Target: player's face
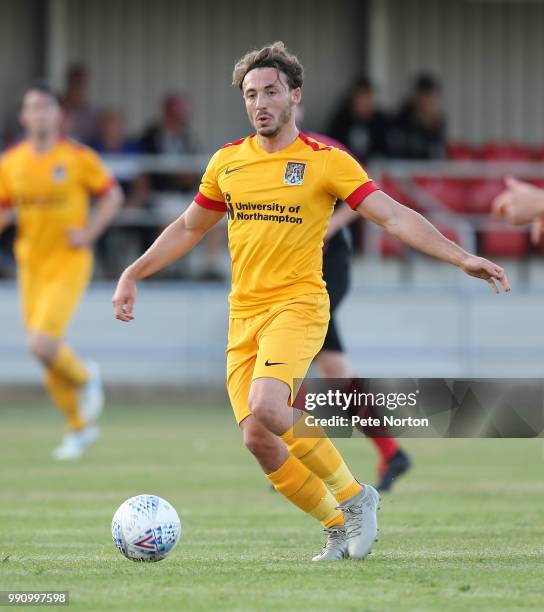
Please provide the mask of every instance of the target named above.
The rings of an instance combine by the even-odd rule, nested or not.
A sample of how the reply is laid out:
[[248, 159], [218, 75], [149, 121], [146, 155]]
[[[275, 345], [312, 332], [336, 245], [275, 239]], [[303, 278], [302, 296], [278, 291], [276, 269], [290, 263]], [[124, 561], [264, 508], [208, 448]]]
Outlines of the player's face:
[[58, 131], [60, 126], [61, 118], [61, 110], [57, 101], [53, 98], [45, 93], [35, 90], [31, 90], [24, 95], [20, 118], [22, 124], [30, 136], [39, 137], [46, 137]]
[[284, 125], [291, 121], [295, 107], [299, 104], [301, 95], [300, 87], [294, 90], [289, 89], [286, 75], [274, 68], [256, 68], [247, 73], [243, 82], [243, 94], [247, 112], [250, 121], [259, 135], [270, 138], [274, 137], [280, 132]]

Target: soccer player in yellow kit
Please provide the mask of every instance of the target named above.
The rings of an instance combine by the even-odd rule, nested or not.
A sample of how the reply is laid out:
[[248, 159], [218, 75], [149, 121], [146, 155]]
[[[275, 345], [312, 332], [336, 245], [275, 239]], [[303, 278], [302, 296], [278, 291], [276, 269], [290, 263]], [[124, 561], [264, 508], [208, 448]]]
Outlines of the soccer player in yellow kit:
[[329, 302], [321, 271], [323, 238], [337, 197], [419, 250], [461, 267], [468, 274], [485, 279], [498, 292], [494, 279], [509, 289], [503, 270], [491, 262], [469, 254], [443, 236], [419, 214], [389, 198], [368, 177], [360, 165], [346, 153], [311, 139], [297, 130], [294, 112], [301, 99], [302, 67], [280, 42], [246, 54], [234, 67], [233, 82], [241, 88], [249, 119], [257, 133], [226, 145], [213, 155], [201, 182], [199, 193], [186, 212], [163, 232], [149, 250], [123, 272], [112, 300], [117, 319], [132, 321], [137, 281], [154, 273], [186, 254], [224, 214], [228, 215], [229, 246], [232, 262], [232, 283], [227, 360], [227, 384], [229, 397], [246, 444], [278, 492], [322, 523], [327, 535], [324, 548], [313, 560], [334, 560], [348, 557], [363, 558], [370, 552], [377, 533], [378, 494], [372, 486], [358, 483], [329, 439], [316, 429], [310, 437], [294, 436], [293, 379], [304, 377], [309, 366], [323, 344], [329, 317]]
[[[20, 118], [27, 134], [24, 140], [5, 152], [0, 162], [0, 232], [14, 211], [17, 222], [15, 253], [24, 324], [31, 352], [43, 365], [45, 372], [45, 385], [52, 400], [64, 412], [68, 430], [61, 444], [52, 454], [59, 460], [77, 459], [98, 436], [98, 430], [94, 422], [102, 409], [103, 395], [97, 363], [84, 364], [63, 340], [64, 333], [90, 279], [92, 268], [92, 244], [113, 219], [122, 202], [121, 190], [93, 150], [60, 136], [61, 109], [57, 99], [48, 87], [40, 84], [29, 89], [24, 95]], [[90, 194], [98, 198], [96, 213], [88, 219]]]

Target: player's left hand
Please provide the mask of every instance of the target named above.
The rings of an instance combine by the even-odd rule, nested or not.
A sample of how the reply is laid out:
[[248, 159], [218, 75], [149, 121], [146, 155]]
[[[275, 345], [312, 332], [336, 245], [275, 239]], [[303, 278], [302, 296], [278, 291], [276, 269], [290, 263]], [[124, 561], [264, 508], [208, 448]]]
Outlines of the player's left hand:
[[91, 237], [87, 229], [82, 228], [70, 227], [67, 230], [67, 240], [69, 245], [73, 248], [89, 248], [92, 244]]
[[484, 258], [472, 255], [468, 255], [463, 261], [460, 266], [465, 273], [471, 276], [483, 279], [491, 286], [495, 293], [499, 294], [499, 289], [494, 281], [498, 281], [502, 286], [505, 292], [510, 292], [510, 286], [503, 268]]

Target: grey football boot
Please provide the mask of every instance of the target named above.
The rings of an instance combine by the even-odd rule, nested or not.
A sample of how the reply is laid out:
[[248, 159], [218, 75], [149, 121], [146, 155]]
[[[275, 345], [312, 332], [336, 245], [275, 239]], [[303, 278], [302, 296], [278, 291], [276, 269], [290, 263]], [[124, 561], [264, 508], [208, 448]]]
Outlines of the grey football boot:
[[364, 483], [362, 490], [356, 495], [342, 503], [339, 508], [343, 513], [344, 517], [348, 552], [350, 558], [364, 558], [369, 554], [376, 539], [378, 529], [377, 524], [377, 511], [379, 507], [380, 497], [377, 491], [371, 486]]
[[340, 560], [348, 557], [346, 533], [346, 530], [344, 526], [334, 526], [329, 528], [325, 528], [324, 531], [327, 537], [322, 550], [319, 554], [313, 557], [312, 561], [327, 561]]

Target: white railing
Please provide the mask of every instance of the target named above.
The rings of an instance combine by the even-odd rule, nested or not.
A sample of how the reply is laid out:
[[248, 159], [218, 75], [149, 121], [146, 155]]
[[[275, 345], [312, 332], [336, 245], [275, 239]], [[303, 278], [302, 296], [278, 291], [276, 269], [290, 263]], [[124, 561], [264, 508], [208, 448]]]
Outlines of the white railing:
[[[544, 162], [521, 161], [490, 161], [468, 160], [459, 161], [441, 160], [428, 161], [380, 160], [368, 166], [369, 175], [380, 185], [384, 176], [398, 184], [410, 200], [417, 202], [418, 206], [431, 221], [439, 225], [445, 225], [455, 231], [463, 247], [471, 251], [476, 251], [476, 237], [479, 230], [490, 227], [491, 218], [486, 214], [461, 214], [452, 210], [438, 197], [418, 184], [416, 179], [420, 177], [450, 179], [479, 179], [498, 180], [509, 174], [527, 179], [544, 181]], [[129, 181], [141, 174], [150, 173], [164, 174], [183, 173], [197, 176], [203, 173], [209, 160], [210, 155], [104, 155], [105, 162], [120, 181]], [[139, 208], [124, 208], [114, 223], [118, 227], [153, 227], [160, 229], [173, 220], [186, 208], [194, 196], [194, 191], [181, 192], [151, 193], [151, 206]], [[364, 225], [365, 239], [365, 255], [376, 256], [381, 252], [380, 241], [383, 230], [369, 222]], [[527, 227], [513, 228], [502, 222], [493, 222], [493, 229], [508, 231], [527, 232]], [[409, 262], [412, 252], [407, 248], [404, 253]]]
[[[395, 181], [412, 200], [417, 201], [419, 205], [430, 217], [449, 224], [457, 229], [461, 237], [465, 237], [465, 246], [470, 247], [474, 245], [474, 232], [490, 221], [488, 215], [474, 214], [464, 215], [453, 211], [437, 197], [417, 184], [414, 179], [420, 177], [450, 179], [476, 179], [499, 180], [509, 174], [529, 180], [544, 180], [544, 162], [496, 161], [465, 160], [461, 161], [437, 160], [429, 161], [383, 160], [371, 164], [368, 168], [369, 173], [379, 185], [383, 176]], [[120, 180], [128, 181], [143, 173], [159, 173], [170, 174], [175, 173], [202, 174], [209, 160], [209, 155], [185, 155], [181, 156], [159, 155], [110, 155], [104, 157], [105, 162]], [[164, 207], [159, 206], [155, 209], [124, 209], [117, 222], [118, 225], [143, 226], [162, 224], [172, 220], [172, 206]], [[182, 209], [190, 202], [194, 194], [174, 192], [168, 195]], [[516, 231], [526, 231], [525, 227]]]

